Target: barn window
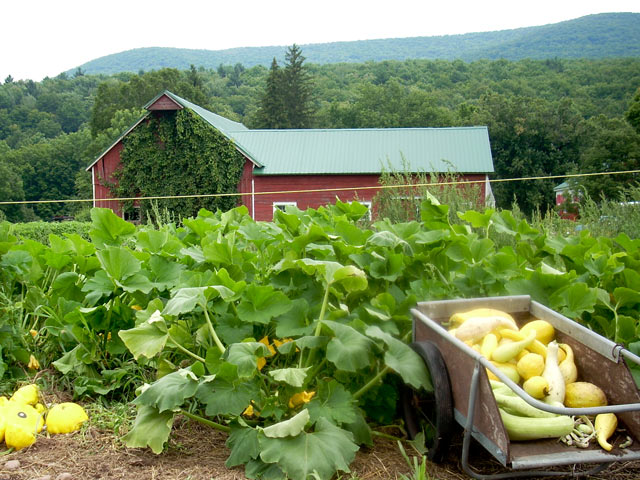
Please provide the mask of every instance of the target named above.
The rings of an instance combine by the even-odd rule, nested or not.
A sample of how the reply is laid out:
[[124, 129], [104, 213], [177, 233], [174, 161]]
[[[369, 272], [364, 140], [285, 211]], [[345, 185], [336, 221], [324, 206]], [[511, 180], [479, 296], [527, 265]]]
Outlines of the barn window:
[[274, 214], [277, 210], [285, 211], [288, 206], [292, 206], [295, 207], [297, 206], [297, 202], [293, 201], [290, 201], [286, 202], [273, 202], [273, 210]]
[[123, 213], [124, 220], [134, 223], [140, 223], [141, 219], [140, 205], [135, 205], [135, 206], [128, 208], [125, 209]]
[[370, 222], [372, 219], [372, 202], [370, 201], [360, 201], [358, 202], [365, 206], [366, 206], [368, 210], [366, 215], [362, 218], [365, 218], [369, 220]]

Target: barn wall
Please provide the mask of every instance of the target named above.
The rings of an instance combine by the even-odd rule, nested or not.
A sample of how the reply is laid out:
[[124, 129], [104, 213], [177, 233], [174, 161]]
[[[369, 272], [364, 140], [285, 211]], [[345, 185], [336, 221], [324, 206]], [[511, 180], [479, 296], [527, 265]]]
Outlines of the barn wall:
[[[273, 214], [274, 202], [295, 202], [299, 209], [314, 208], [336, 202], [336, 197], [345, 202], [355, 200], [366, 202], [371, 202], [379, 190], [375, 188], [360, 190], [352, 190], [359, 187], [379, 187], [379, 175], [319, 175], [297, 176], [253, 176], [253, 191], [251, 183], [251, 167], [248, 161], [239, 188], [239, 192], [247, 194], [242, 196], [242, 203], [248, 208], [249, 212], [254, 219], [262, 221], [272, 220]], [[479, 181], [481, 205], [485, 195], [484, 173], [476, 175], [466, 175], [461, 178], [468, 181]], [[338, 189], [329, 191], [299, 192], [303, 190], [322, 190], [324, 189]], [[296, 191], [291, 193], [268, 193], [281, 191]]]
[[111, 192], [105, 184], [104, 179], [108, 182], [113, 182], [113, 174], [120, 164], [120, 153], [123, 148], [121, 140], [100, 159], [92, 167], [95, 196], [94, 197], [94, 207], [111, 208], [117, 215], [122, 216], [122, 211], [120, 203], [115, 201], [108, 201], [104, 199], [112, 198]]
[[[376, 188], [357, 190], [353, 188], [379, 187], [379, 175], [316, 175], [294, 176], [289, 175], [267, 176], [253, 176], [253, 162], [247, 160], [238, 187], [238, 192], [243, 194], [238, 202], [246, 206], [252, 218], [262, 221], [270, 221], [273, 217], [274, 202], [295, 202], [299, 209], [314, 208], [333, 203], [337, 198], [345, 202], [356, 200], [370, 203], [380, 189]], [[113, 181], [112, 176], [120, 164], [120, 153], [123, 147], [122, 142], [118, 142], [111, 150], [92, 167], [94, 175], [95, 207], [111, 208], [117, 215], [122, 216], [122, 209], [119, 202], [107, 201], [111, 197], [111, 193], [102, 180]], [[484, 174], [463, 175], [461, 180], [480, 181], [479, 205], [482, 205], [485, 194]], [[299, 192], [309, 190], [324, 190], [333, 189], [329, 191]], [[283, 191], [295, 191], [291, 193], [270, 193]]]

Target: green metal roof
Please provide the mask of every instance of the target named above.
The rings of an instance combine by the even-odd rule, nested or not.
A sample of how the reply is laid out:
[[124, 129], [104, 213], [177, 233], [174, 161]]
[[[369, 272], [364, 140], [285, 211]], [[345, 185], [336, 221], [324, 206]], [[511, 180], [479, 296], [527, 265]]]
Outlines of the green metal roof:
[[[494, 171], [487, 127], [407, 128], [337, 129], [250, 130], [242, 124], [213, 113], [168, 91], [164, 91], [145, 105], [145, 109], [157, 101], [162, 95], [166, 95], [179, 105], [194, 112], [232, 141], [238, 149], [255, 164], [254, 175], [379, 174], [383, 170], [403, 171], [407, 168], [415, 172], [493, 173]], [[147, 113], [126, 131], [89, 166], [87, 171], [121, 139], [125, 136], [145, 118]]]
[[487, 127], [426, 128], [335, 129], [275, 130], [251, 130], [228, 132], [229, 136], [246, 151], [250, 152], [263, 167], [254, 169], [255, 175], [348, 174], [379, 174], [383, 169], [404, 171], [405, 167], [415, 172], [433, 172], [490, 173], [494, 171]]

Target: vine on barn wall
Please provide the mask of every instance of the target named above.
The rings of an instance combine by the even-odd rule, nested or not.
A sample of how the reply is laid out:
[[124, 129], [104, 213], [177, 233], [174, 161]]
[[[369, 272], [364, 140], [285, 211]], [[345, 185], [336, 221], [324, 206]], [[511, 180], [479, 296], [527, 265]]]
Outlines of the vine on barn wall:
[[[203, 194], [236, 193], [243, 169], [245, 159], [236, 149], [231, 141], [188, 109], [151, 115], [147, 122], [142, 123], [124, 139], [121, 154], [121, 167], [114, 174], [116, 182], [110, 186], [112, 194], [119, 197], [189, 195]], [[201, 207], [211, 211], [231, 209], [238, 204], [238, 196], [225, 197], [170, 199], [157, 201], [161, 209], [165, 208], [180, 217], [194, 216]], [[140, 207], [142, 215], [151, 209], [151, 201], [140, 201]], [[133, 210], [133, 202], [129, 201], [124, 204], [124, 212]]]

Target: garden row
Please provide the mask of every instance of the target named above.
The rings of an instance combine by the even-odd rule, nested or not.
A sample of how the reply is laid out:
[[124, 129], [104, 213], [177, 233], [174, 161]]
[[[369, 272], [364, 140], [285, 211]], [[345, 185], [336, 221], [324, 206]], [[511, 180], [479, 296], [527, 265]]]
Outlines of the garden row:
[[327, 480], [337, 471], [347, 471], [360, 445], [370, 444], [374, 426], [394, 422], [398, 381], [430, 390], [430, 377], [419, 357], [407, 345], [412, 331], [409, 310], [418, 300], [525, 294], [637, 351], [640, 287], [640, 241], [621, 235], [614, 240], [591, 237], [587, 231], [567, 238], [548, 235], [513, 217], [509, 210], [459, 213], [462, 224], [450, 224], [448, 207], [428, 198], [422, 204], [421, 221], [393, 224], [381, 220], [370, 227], [358, 226], [368, 209], [359, 203], [338, 203], [315, 210], [276, 212], [274, 222], [254, 222], [243, 207], [221, 213], [204, 211], [180, 225], [133, 226], [106, 209], [92, 209], [91, 242], [76, 234], [50, 235], [48, 244], [14, 237], [10, 223], [0, 224], [0, 378], [13, 379], [51, 365], [64, 374], [76, 397], [104, 395], [108, 398], [132, 399], [139, 409], [133, 428], [125, 438], [127, 445], [162, 452], [176, 415], [183, 415], [228, 432], [229, 466], [244, 465], [247, 477], [305, 479], [312, 474]]

